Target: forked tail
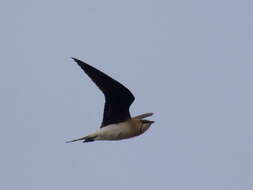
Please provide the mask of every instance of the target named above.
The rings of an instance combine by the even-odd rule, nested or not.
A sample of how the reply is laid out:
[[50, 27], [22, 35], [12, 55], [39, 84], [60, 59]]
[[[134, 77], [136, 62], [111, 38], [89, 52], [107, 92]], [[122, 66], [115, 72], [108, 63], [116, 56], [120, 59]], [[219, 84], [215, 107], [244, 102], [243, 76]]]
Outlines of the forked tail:
[[78, 141], [85, 140], [87, 136], [86, 136], [84, 137], [83, 137], [76, 139], [68, 141], [65, 143], [69, 143]]
[[95, 136], [88, 136], [90, 135], [86, 136], [76, 139], [65, 142], [68, 143], [79, 141], [82, 141], [83, 139], [83, 143], [87, 142], [91, 142], [95, 140]]

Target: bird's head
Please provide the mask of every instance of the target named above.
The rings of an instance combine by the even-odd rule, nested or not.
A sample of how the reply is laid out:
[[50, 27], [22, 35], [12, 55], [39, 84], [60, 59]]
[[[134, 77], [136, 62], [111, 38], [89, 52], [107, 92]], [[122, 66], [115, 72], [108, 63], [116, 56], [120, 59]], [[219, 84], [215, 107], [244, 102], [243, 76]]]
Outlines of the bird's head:
[[153, 121], [141, 119], [140, 122], [141, 120], [140, 132], [141, 134], [148, 130], [150, 126], [155, 122]]

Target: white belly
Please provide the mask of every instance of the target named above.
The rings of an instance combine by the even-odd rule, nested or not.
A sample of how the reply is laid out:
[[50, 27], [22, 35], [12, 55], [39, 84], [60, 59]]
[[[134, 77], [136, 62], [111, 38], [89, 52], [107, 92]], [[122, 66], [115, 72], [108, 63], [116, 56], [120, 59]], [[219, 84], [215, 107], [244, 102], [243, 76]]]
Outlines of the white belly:
[[121, 123], [108, 125], [108, 126], [102, 128], [98, 131], [98, 135], [96, 139], [97, 140], [117, 140], [129, 138], [134, 136], [138, 135], [136, 129], [135, 131], [135, 127], [133, 126], [128, 122], [123, 122]]

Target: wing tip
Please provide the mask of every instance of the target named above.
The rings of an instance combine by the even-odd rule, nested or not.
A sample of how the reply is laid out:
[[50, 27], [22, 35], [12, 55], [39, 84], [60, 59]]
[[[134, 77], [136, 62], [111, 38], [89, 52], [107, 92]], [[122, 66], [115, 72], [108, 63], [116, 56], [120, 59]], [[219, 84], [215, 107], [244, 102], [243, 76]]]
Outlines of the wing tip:
[[92, 67], [90, 65], [83, 61], [74, 57], [71, 57], [71, 59], [75, 61], [80, 67], [84, 69], [84, 68], [88, 67]]
[[78, 63], [82, 62], [82, 61], [74, 57], [71, 57], [71, 59]]
[[154, 113], [152, 112], [148, 112], [150, 113], [146, 113], [133, 117], [136, 119], [141, 119], [152, 116]]

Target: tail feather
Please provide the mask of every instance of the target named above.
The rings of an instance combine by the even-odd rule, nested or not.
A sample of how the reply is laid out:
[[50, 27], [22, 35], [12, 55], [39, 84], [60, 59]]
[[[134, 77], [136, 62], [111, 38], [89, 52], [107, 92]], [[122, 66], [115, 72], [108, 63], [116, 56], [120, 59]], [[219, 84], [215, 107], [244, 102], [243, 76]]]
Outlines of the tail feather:
[[86, 137], [83, 137], [76, 139], [65, 142], [67, 143], [75, 142], [78, 141], [85, 140], [89, 137], [88, 136], [84, 136]]
[[97, 133], [95, 133], [82, 137], [72, 140], [65, 142], [68, 143], [79, 141], [82, 141], [83, 139], [83, 142], [91, 142], [95, 140], [97, 136]]

